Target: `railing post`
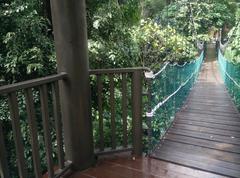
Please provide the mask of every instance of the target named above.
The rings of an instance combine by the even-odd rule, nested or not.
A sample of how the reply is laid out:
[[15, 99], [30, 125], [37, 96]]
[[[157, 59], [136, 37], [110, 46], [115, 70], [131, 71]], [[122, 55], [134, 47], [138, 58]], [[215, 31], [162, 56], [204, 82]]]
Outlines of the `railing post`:
[[153, 79], [151, 78], [147, 78], [145, 74], [147, 85], [148, 90], [147, 92], [148, 106], [146, 115], [147, 119], [148, 131], [148, 155], [152, 150], [153, 144], [152, 125], [153, 115], [148, 115], [148, 113], [151, 113], [152, 108], [151, 104], [152, 100], [152, 87]]
[[87, 36], [86, 13], [85, 0], [79, 0], [75, 1], [71, 0], [52, 0], [51, 3], [53, 26], [58, 68], [58, 72], [66, 72], [68, 75], [68, 79], [60, 83], [60, 94], [63, 123], [64, 133], [64, 138], [66, 153], [66, 158], [73, 162], [73, 168], [78, 170], [87, 168], [93, 164], [94, 160], [93, 143], [91, 115], [90, 102], [90, 91], [89, 72], [88, 51]]
[[141, 155], [142, 153], [143, 146], [142, 141], [142, 70], [138, 70], [134, 72], [133, 71], [132, 82], [132, 105], [133, 123], [133, 154], [136, 155]]
[[3, 178], [10, 178], [9, 171], [7, 163], [7, 159], [5, 146], [4, 141], [2, 126], [2, 121], [0, 121], [0, 177]]

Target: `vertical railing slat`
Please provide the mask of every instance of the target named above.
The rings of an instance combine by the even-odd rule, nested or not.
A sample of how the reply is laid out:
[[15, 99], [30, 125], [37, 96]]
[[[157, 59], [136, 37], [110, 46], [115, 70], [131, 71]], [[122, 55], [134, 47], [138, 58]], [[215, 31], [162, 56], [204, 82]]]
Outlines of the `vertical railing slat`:
[[36, 178], [41, 178], [41, 168], [40, 164], [39, 147], [37, 131], [36, 116], [34, 107], [34, 103], [33, 98], [32, 89], [30, 89], [30, 88], [25, 90], [25, 96], [27, 113], [29, 126], [30, 130], [30, 134], [32, 150], [33, 159], [35, 175]]
[[10, 112], [11, 121], [12, 123], [13, 133], [16, 149], [17, 160], [19, 175], [20, 178], [24, 178], [28, 177], [27, 174], [26, 164], [24, 158], [24, 149], [22, 140], [21, 136], [20, 123], [19, 109], [18, 108], [17, 96], [15, 92], [11, 93], [9, 93], [8, 96]]
[[132, 77], [132, 112], [133, 118], [132, 122], [133, 126], [133, 154], [136, 155], [141, 155], [142, 153], [143, 146], [142, 141], [142, 80], [141, 75], [142, 77], [142, 71], [134, 71]]
[[128, 141], [127, 124], [127, 74], [125, 73], [123, 74], [122, 75], [122, 111], [123, 127], [123, 146], [126, 148], [128, 145]]
[[[152, 100], [152, 79], [148, 78], [146, 80], [148, 90], [147, 93], [148, 104], [147, 111], [148, 112], [150, 113], [152, 108], [151, 104]], [[148, 137], [149, 151], [152, 149], [153, 144], [152, 140], [153, 142], [152, 127], [152, 118], [153, 120], [152, 116], [147, 116], [148, 133]]]
[[101, 75], [97, 75], [97, 88], [98, 92], [97, 90], [98, 103], [99, 119], [99, 135], [100, 141], [99, 139], [100, 145], [100, 151], [103, 151], [104, 149], [104, 136], [103, 121], [103, 108], [102, 93], [103, 88], [101, 79]]
[[8, 166], [7, 159], [6, 148], [5, 146], [3, 133], [2, 126], [2, 121], [0, 121], [0, 177], [5, 178], [10, 178]]
[[111, 118], [111, 128], [112, 144], [112, 149], [116, 149], [116, 130], [115, 115], [115, 103], [114, 99], [115, 101], [114, 90], [114, 80], [113, 76], [114, 78], [113, 74], [109, 74], [110, 84], [110, 102]]
[[53, 106], [54, 118], [55, 123], [56, 133], [57, 142], [57, 146], [58, 162], [60, 169], [63, 169], [64, 167], [64, 158], [63, 141], [63, 134], [62, 136], [63, 130], [61, 116], [59, 94], [59, 88], [58, 81], [57, 81], [52, 84]]
[[40, 85], [40, 90], [41, 108], [42, 116], [43, 120], [44, 136], [45, 145], [46, 149], [46, 153], [48, 169], [48, 176], [49, 178], [53, 178], [54, 176], [53, 166], [52, 151], [52, 146], [50, 130], [49, 114], [48, 103], [48, 98], [47, 87], [46, 85], [42, 85], [41, 87]]

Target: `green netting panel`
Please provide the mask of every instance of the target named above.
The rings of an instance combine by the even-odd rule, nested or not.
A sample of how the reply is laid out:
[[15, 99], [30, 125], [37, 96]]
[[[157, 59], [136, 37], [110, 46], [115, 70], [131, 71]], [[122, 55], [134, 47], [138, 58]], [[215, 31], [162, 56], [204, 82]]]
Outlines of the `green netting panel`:
[[152, 150], [155, 146], [160, 140], [163, 136], [171, 124], [174, 119], [176, 112], [180, 110], [196, 80], [205, 54], [202, 53], [199, 58], [189, 63], [184, 63], [183, 65], [166, 63], [162, 70], [154, 75], [149, 75], [146, 77], [152, 78], [151, 87], [152, 98], [150, 103], [151, 109], [147, 114], [148, 119], [151, 120], [151, 124], [149, 127], [151, 130], [147, 147], [148, 150]]
[[238, 109], [240, 109], [240, 64], [235, 64], [227, 60], [223, 55], [219, 49], [218, 55], [218, 59], [219, 67], [221, 74], [222, 77], [227, 88], [235, 103]]

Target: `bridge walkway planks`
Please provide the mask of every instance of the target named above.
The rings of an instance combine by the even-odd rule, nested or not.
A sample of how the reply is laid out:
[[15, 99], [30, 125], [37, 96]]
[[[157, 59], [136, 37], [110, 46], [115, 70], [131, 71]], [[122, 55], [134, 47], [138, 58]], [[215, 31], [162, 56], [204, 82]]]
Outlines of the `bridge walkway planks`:
[[172, 126], [168, 131], [164, 138], [156, 148], [150, 157], [154, 158], [188, 167], [221, 175], [228, 177], [240, 178], [240, 118], [239, 113], [235, 107], [226, 89], [218, 71], [218, 66], [216, 61], [206, 61], [203, 65], [198, 80], [181, 111], [178, 112]]

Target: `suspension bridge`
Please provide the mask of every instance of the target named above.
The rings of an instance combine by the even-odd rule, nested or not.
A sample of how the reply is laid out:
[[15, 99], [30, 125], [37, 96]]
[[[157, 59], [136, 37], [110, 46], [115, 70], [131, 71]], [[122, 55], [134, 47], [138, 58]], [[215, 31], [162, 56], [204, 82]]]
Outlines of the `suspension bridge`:
[[[151, 154], [151, 157], [194, 168], [230, 177], [240, 177], [240, 171], [240, 120], [239, 113], [232, 100], [225, 86], [219, 71], [223, 68], [221, 61], [217, 65], [217, 61], [208, 58], [203, 64], [198, 78], [195, 84], [181, 110], [177, 113], [172, 125], [163, 138], [155, 147]], [[226, 73], [226, 70], [221, 72]], [[230, 75], [225, 77], [231, 77]]]

